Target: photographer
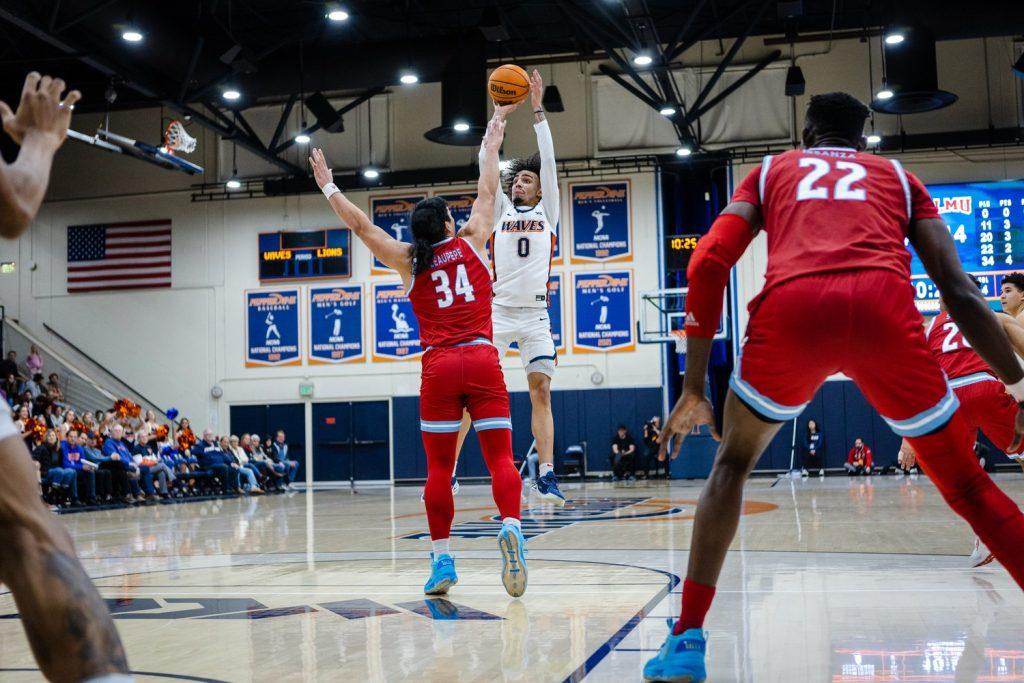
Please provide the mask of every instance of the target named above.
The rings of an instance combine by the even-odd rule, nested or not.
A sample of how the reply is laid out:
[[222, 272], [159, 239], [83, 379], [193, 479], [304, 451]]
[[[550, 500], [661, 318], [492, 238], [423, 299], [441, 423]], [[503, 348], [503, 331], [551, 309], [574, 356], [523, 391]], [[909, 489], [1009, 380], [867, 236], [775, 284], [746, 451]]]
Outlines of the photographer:
[[653, 469], [653, 477], [658, 478], [659, 469], [664, 469], [664, 476], [667, 480], [669, 476], [668, 468], [669, 464], [668, 460], [663, 462], [659, 462], [657, 457], [660, 444], [661, 426], [660, 416], [655, 415], [648, 422], [643, 425], [642, 436], [646, 451], [645, 476], [648, 480], [652, 477], [651, 473]]

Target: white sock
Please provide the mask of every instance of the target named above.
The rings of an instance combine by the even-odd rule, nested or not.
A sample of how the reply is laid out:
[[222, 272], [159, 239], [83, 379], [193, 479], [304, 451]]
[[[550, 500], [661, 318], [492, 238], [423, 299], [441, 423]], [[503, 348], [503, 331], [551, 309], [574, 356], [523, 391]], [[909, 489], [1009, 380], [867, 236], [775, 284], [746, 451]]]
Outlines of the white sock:
[[443, 555], [450, 555], [449, 537], [444, 539], [432, 540], [433, 551], [435, 559]]
[[541, 463], [539, 466], [539, 476], [543, 477], [547, 474], [553, 472], [553, 464], [545, 463]]
[[503, 518], [503, 525], [512, 525], [518, 528], [521, 528], [521, 523], [519, 519], [514, 518], [510, 517], [505, 517], [507, 518]]

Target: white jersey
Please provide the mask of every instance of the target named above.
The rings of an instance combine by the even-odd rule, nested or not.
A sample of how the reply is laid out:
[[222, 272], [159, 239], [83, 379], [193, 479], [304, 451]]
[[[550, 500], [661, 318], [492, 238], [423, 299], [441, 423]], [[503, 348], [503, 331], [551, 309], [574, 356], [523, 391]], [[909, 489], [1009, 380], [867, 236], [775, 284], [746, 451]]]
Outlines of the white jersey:
[[540, 176], [541, 200], [535, 207], [516, 207], [504, 192], [496, 198], [491, 251], [494, 285], [494, 304], [507, 307], [548, 308], [547, 294], [553, 256], [557, 237], [556, 229], [559, 219], [560, 198], [553, 146], [549, 127], [546, 120], [535, 125], [541, 161]]

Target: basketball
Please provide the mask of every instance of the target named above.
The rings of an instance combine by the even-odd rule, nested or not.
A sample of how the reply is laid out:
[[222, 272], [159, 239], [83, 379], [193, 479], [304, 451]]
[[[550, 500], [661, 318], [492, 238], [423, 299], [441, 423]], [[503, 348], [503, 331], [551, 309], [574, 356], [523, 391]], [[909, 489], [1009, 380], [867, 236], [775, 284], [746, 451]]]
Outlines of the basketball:
[[529, 79], [526, 71], [520, 67], [512, 64], [508, 64], [500, 66], [492, 72], [488, 82], [488, 91], [491, 98], [497, 105], [505, 105], [516, 104], [523, 101], [529, 92]]

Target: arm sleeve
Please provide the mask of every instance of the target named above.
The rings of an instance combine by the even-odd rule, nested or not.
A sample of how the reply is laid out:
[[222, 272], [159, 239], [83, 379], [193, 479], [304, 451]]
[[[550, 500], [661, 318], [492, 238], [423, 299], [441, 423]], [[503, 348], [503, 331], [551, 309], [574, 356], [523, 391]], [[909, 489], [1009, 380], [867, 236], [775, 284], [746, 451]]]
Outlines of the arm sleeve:
[[712, 338], [716, 332], [721, 319], [724, 292], [727, 284], [730, 270], [740, 258], [754, 237], [747, 221], [736, 214], [722, 214], [717, 218], [708, 234], [701, 238], [687, 269], [689, 289], [685, 304], [686, 314], [686, 333], [695, 337]]
[[911, 197], [911, 221], [941, 218], [940, 215], [930, 195], [924, 185], [916, 176], [911, 173], [907, 172], [907, 177], [910, 189]]
[[751, 170], [735, 190], [730, 202], [744, 202], [749, 203], [759, 208], [762, 206], [760, 187], [760, 180], [762, 164], [758, 164], [755, 168]]
[[542, 203], [546, 216], [550, 223], [553, 231], [560, 221], [560, 194], [558, 182], [557, 167], [552, 137], [547, 119], [534, 125], [540, 157], [540, 178], [542, 194]]

